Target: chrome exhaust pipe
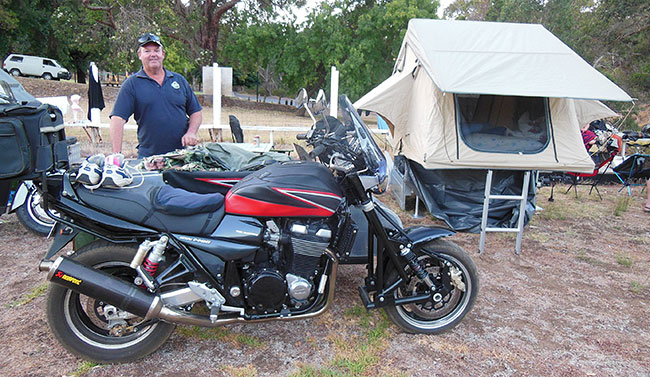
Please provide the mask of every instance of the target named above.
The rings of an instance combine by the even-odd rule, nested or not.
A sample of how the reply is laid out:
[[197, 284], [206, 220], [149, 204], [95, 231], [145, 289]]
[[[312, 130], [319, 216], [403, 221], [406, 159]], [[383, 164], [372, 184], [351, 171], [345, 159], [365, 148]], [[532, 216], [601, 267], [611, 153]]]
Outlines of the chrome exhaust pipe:
[[239, 323], [252, 323], [274, 321], [284, 321], [311, 318], [321, 315], [329, 309], [334, 298], [338, 260], [332, 250], [326, 249], [325, 253], [332, 262], [332, 271], [329, 277], [329, 287], [325, 305], [317, 311], [300, 315], [248, 320], [240, 317], [236, 318], [220, 319], [213, 321], [207, 316], [194, 314], [166, 306], [160, 296], [155, 295], [132, 284], [101, 271], [90, 268], [66, 257], [60, 257], [54, 261], [42, 261], [39, 266], [39, 271], [48, 272], [47, 280], [72, 290], [76, 292], [105, 302], [131, 313], [147, 319], [158, 319], [174, 324], [207, 327], [216, 327]]

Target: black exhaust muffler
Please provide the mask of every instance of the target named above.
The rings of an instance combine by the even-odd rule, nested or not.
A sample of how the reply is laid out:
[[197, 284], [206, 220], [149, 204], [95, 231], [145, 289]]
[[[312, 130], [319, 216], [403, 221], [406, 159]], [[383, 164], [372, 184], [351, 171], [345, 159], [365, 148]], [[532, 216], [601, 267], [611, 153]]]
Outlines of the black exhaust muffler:
[[130, 313], [149, 319], [157, 317], [163, 306], [159, 297], [141, 288], [99, 270], [93, 269], [66, 257], [59, 257], [53, 262], [44, 260], [39, 266], [39, 270], [48, 272], [47, 279], [53, 283], [63, 286], [76, 292], [96, 299], [115, 306]]

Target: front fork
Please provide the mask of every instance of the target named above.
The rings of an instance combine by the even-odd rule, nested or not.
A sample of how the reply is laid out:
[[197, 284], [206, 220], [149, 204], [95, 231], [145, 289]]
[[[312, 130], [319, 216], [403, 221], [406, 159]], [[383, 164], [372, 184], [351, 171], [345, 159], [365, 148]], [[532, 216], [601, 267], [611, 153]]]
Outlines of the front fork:
[[[369, 256], [368, 279], [371, 285], [370, 292], [374, 292], [374, 299], [371, 302], [368, 287], [359, 287], [361, 297], [367, 309], [376, 308], [389, 305], [402, 305], [412, 303], [428, 301], [437, 289], [428, 272], [412, 250], [413, 244], [409, 241], [399, 244], [399, 250], [396, 246], [396, 243], [391, 240], [377, 214], [374, 203], [365, 190], [357, 174], [346, 176], [349, 188], [353, 193], [366, 217], [371, 228], [370, 237], [374, 234], [379, 242], [377, 249], [377, 258], [376, 279], [373, 279], [372, 267], [373, 263], [372, 256], [372, 248], [369, 246]], [[429, 294], [401, 298], [393, 300], [390, 294], [402, 284], [410, 279], [403, 267], [407, 264], [415, 274], [428, 288]], [[385, 288], [384, 269], [382, 265], [384, 258], [384, 251], [400, 276], [396, 282]]]

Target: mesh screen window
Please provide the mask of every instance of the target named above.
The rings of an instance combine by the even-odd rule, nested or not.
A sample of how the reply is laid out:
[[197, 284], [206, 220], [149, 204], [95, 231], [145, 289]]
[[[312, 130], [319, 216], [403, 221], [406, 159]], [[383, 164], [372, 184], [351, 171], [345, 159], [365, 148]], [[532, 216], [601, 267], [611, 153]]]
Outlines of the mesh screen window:
[[455, 95], [457, 120], [457, 124], [462, 140], [472, 149], [483, 152], [526, 154], [534, 154], [543, 151], [550, 139], [549, 115], [547, 99], [539, 97], [503, 96], [491, 95]]

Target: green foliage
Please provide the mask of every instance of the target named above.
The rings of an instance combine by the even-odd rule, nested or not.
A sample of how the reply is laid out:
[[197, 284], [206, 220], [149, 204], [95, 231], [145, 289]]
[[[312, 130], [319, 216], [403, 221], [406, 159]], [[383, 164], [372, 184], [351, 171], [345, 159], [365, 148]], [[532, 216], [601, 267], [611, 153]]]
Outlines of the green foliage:
[[616, 254], [617, 263], [625, 267], [630, 267], [632, 266], [634, 261], [633, 260], [630, 256], [619, 254], [617, 256]]
[[628, 210], [631, 201], [629, 196], [625, 196], [623, 197], [619, 197], [616, 202], [616, 204], [614, 210], [614, 215], [618, 217]]
[[641, 294], [646, 287], [645, 285], [641, 283], [636, 281], [632, 281], [631, 283], [630, 281], [629, 289], [632, 293], [637, 294]]
[[56, 53], [54, 46], [47, 45], [51, 34], [50, 15], [50, 11], [56, 7], [56, 2], [51, 0], [37, 0], [15, 1], [3, 0], [0, 4], [0, 26], [2, 26], [2, 38], [0, 38], [0, 55], [3, 57], [10, 53], [18, 53], [51, 57], [55, 59], [59, 57]]
[[[118, 72], [139, 70], [140, 64], [135, 52], [135, 39], [145, 31], [157, 32], [163, 39], [166, 51], [166, 67], [187, 76], [200, 77], [202, 66], [214, 61], [233, 67], [237, 84], [256, 85], [257, 76], [265, 92], [292, 96], [303, 86], [312, 94], [319, 88], [328, 89], [330, 66], [336, 66], [340, 72], [340, 91], [355, 99], [364, 94], [390, 75], [409, 20], [413, 18], [435, 18], [439, 0], [331, 0], [320, 2], [302, 24], [295, 24], [295, 18], [278, 18], [276, 12], [280, 6], [305, 5], [303, 0], [252, 0], [225, 1], [175, 0], [164, 2], [149, 0], [91, 0], [92, 5], [104, 7], [112, 12], [86, 9], [78, 0], [0, 0], [0, 57], [13, 52], [46, 56], [56, 59], [69, 69], [83, 75], [90, 61], [95, 61], [102, 69]], [[593, 65], [635, 97], [645, 100], [650, 99], [650, 2], [635, 0], [456, 0], [444, 11], [447, 17], [460, 19], [541, 23]], [[243, 7], [229, 8], [240, 1]]]
[[89, 371], [95, 367], [99, 366], [99, 364], [89, 361], [83, 361], [78, 364], [77, 368], [71, 375], [71, 377], [80, 377], [84, 375], [89, 372]]
[[27, 294], [22, 297], [18, 300], [8, 305], [8, 306], [13, 308], [22, 306], [28, 303], [41, 296], [45, 293], [47, 289], [48, 283], [43, 283], [33, 288], [28, 294]]
[[83, 77], [88, 70], [90, 61], [94, 61], [105, 70], [104, 57], [109, 48], [109, 40], [111, 33], [107, 27], [97, 24], [95, 20], [98, 16], [97, 11], [90, 11], [71, 2], [72, 1], [62, 2], [60, 6], [54, 9], [51, 16], [53, 43], [56, 43], [60, 62], [72, 72], [76, 72]]
[[337, 350], [335, 357], [326, 365], [317, 369], [308, 365], [304, 365], [296, 372], [291, 375], [295, 377], [320, 376], [357, 376], [374, 375], [373, 372], [377, 367], [381, 360], [380, 356], [388, 346], [386, 340], [389, 336], [389, 329], [391, 323], [384, 311], [366, 311], [362, 306], [356, 306], [345, 311], [345, 318], [356, 322], [365, 330], [360, 337], [348, 337], [342, 336], [333, 338], [334, 345]]
[[233, 66], [245, 78], [259, 73], [264, 84], [272, 74], [276, 84], [274, 88], [292, 97], [303, 86], [312, 94], [320, 88], [328, 89], [331, 66], [336, 66], [340, 72], [340, 91], [354, 99], [362, 95], [390, 75], [408, 23], [411, 18], [435, 18], [438, 2], [425, 0], [366, 1], [341, 0], [323, 3], [310, 14], [302, 25], [293, 25], [287, 22], [270, 21], [250, 13], [240, 13], [238, 21], [226, 41], [222, 55], [226, 63]]

